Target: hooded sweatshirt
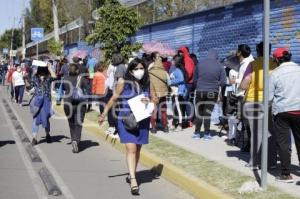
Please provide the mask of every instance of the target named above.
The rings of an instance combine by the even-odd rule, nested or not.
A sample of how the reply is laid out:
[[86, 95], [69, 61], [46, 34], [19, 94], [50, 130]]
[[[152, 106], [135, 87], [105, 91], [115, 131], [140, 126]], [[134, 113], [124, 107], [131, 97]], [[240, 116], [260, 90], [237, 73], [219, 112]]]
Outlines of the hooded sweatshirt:
[[222, 87], [226, 85], [226, 76], [224, 67], [218, 62], [217, 57], [218, 59], [217, 52], [217, 51], [213, 49], [210, 49], [208, 53], [208, 57], [199, 61], [198, 67], [196, 69], [194, 75], [194, 82], [196, 85], [196, 90], [199, 91], [215, 92], [219, 92], [220, 85]]
[[187, 76], [187, 83], [189, 83], [189, 84], [193, 83], [193, 73], [195, 69], [195, 65], [186, 47], [180, 47], [178, 51], [181, 51], [183, 53], [184, 61], [184, 65]]

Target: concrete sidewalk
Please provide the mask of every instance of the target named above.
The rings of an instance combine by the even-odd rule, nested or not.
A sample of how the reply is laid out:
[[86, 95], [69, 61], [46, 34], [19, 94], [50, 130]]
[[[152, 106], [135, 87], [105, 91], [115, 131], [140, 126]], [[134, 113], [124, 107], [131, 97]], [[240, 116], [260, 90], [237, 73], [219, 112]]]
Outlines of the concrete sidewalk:
[[[240, 148], [233, 146], [227, 145], [224, 139], [218, 136], [214, 136], [212, 140], [206, 141], [202, 139], [198, 140], [195, 140], [191, 138], [194, 131], [194, 127], [186, 129], [181, 132], [171, 132], [167, 134], [159, 131], [155, 136], [162, 139], [172, 143], [176, 145], [194, 153], [202, 156], [208, 159], [219, 163], [227, 167], [241, 172], [246, 175], [255, 177], [254, 172], [249, 168], [245, 167], [249, 158], [249, 154], [240, 152]], [[281, 183], [275, 181], [275, 176], [281, 173], [280, 172], [279, 169], [273, 170], [272, 173], [268, 173], [268, 183], [276, 187], [285, 192], [289, 193], [298, 197], [300, 197], [300, 169], [296, 152], [295, 146], [293, 146], [292, 161], [293, 169], [292, 173], [295, 181], [295, 183], [291, 184]], [[220, 129], [213, 124], [211, 130], [219, 131]], [[260, 173], [260, 169], [258, 172]]]

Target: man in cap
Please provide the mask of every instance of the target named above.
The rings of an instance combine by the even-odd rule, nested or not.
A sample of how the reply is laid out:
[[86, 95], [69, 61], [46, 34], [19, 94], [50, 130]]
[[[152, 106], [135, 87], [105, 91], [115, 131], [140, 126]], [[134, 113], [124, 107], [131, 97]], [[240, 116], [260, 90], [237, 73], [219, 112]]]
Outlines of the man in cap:
[[297, 149], [299, 162], [300, 160], [300, 77], [300, 66], [297, 64], [291, 61], [292, 55], [287, 48], [278, 48], [274, 51], [273, 56], [278, 67], [273, 71], [270, 77], [269, 88], [269, 100], [272, 104], [272, 113], [274, 116], [274, 125], [278, 147], [279, 147], [279, 154], [281, 165], [281, 175], [276, 178], [276, 180], [281, 182], [292, 183], [293, 181], [290, 168], [291, 163], [290, 142], [290, 129], [291, 129], [295, 139], [295, 144]]

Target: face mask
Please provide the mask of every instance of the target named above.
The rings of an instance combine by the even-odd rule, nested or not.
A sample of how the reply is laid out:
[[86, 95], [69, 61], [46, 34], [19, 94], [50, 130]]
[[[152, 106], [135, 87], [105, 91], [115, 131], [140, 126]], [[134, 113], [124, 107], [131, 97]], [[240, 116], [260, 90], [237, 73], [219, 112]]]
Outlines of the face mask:
[[143, 78], [144, 74], [144, 69], [139, 69], [135, 71], [133, 71], [133, 75], [137, 80], [141, 80]]

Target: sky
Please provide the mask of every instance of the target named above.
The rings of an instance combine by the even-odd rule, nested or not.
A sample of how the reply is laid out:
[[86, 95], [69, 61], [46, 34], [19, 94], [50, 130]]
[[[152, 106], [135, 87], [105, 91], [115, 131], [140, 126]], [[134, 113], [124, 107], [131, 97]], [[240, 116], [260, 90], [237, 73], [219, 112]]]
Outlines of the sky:
[[[0, 0], [0, 35], [2, 35], [5, 31], [6, 30], [12, 28], [14, 23], [13, 22], [14, 17], [16, 18], [15, 23], [15, 27], [21, 28], [19, 27], [21, 27], [20, 19], [22, 15], [22, 4], [23, 0]], [[30, 0], [24, 0], [25, 4], [25, 7], [29, 7], [29, 4]]]

